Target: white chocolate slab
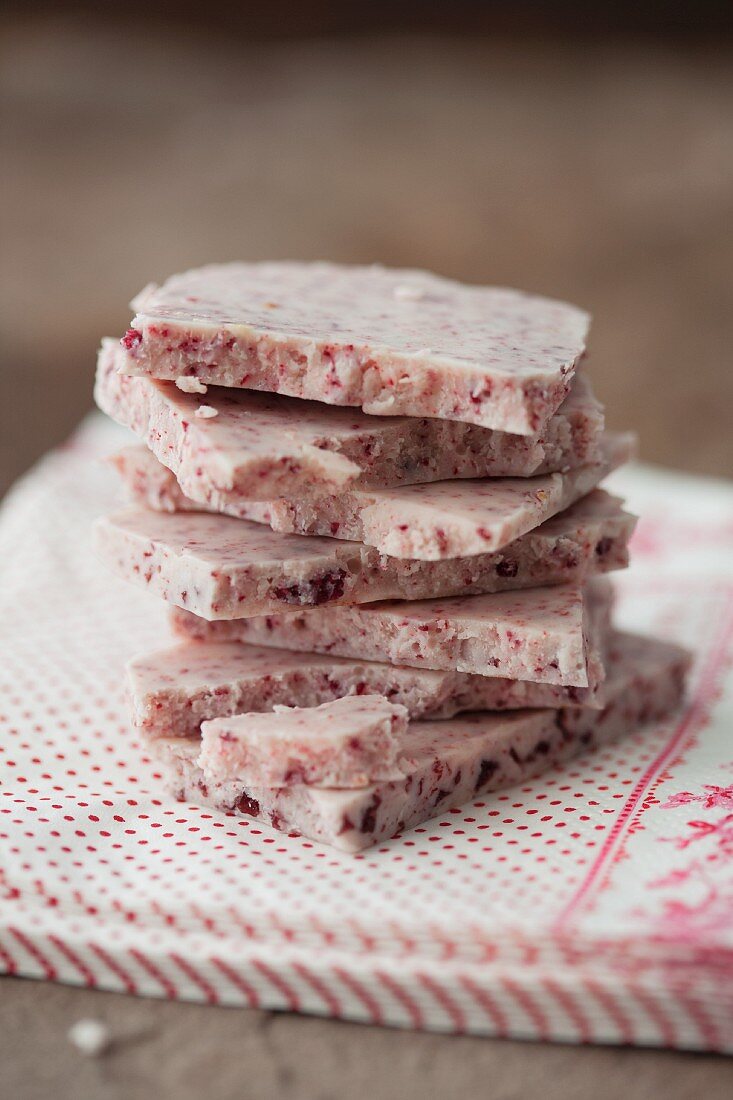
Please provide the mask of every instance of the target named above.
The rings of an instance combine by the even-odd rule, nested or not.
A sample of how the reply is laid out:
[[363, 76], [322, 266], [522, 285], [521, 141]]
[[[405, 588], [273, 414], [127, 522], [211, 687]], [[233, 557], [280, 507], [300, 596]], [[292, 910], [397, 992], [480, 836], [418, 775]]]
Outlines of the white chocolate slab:
[[446, 481], [425, 485], [400, 486], [394, 489], [353, 490], [333, 495], [270, 502], [267, 520], [274, 530], [290, 533], [331, 535], [337, 538], [363, 542], [392, 557], [432, 561], [472, 556], [501, 548], [564, 509], [596, 487], [607, 475], [631, 457], [636, 443], [632, 435], [608, 434], [602, 438], [596, 463], [564, 472], [528, 478]]
[[508, 289], [465, 285], [421, 271], [292, 262], [212, 265], [171, 277], [161, 286], [147, 286], [132, 303], [137, 312], [122, 342], [129, 355], [127, 371], [199, 386], [212, 384], [269, 391], [341, 406], [356, 406], [378, 416], [402, 415], [460, 420], [498, 430], [530, 435], [538, 433], [566, 396], [575, 367], [584, 351], [590, 317], [574, 306]]
[[271, 787], [291, 787], [303, 784], [351, 789], [362, 788], [376, 781], [398, 780], [402, 774], [397, 764], [398, 746], [407, 729], [410, 714], [405, 707], [392, 703], [379, 694], [339, 699], [313, 707], [275, 706], [270, 713], [254, 712], [206, 721], [201, 726], [201, 748], [198, 763], [206, 774], [219, 781], [237, 778], [245, 783]]
[[445, 481], [426, 485], [402, 486], [396, 489], [347, 490], [334, 496], [313, 496], [262, 502], [232, 501], [231, 494], [210, 494], [209, 505], [196, 504], [185, 497], [171, 472], [161, 467], [149, 452], [129, 448], [112, 458], [130, 493], [148, 506], [172, 510], [208, 510], [266, 524], [285, 534], [318, 535], [366, 544], [391, 557], [428, 561], [437, 561], [483, 554], [502, 547], [566, 508], [596, 487], [606, 475], [630, 458], [635, 447], [633, 435], [605, 435], [595, 463], [566, 472], [527, 479], [519, 478]]
[[498, 553], [434, 562], [407, 561], [380, 556], [374, 549], [335, 539], [281, 535], [261, 525], [205, 513], [166, 513], [137, 508], [98, 520], [94, 528], [94, 547], [103, 561], [124, 578], [205, 619], [232, 619], [334, 603], [367, 603], [384, 599], [413, 599], [506, 590], [573, 581], [627, 565], [627, 543], [635, 521], [620, 510], [618, 500], [596, 492], [569, 511], [530, 532]]
[[[508, 710], [572, 704], [601, 707], [604, 694], [598, 689], [567, 687], [468, 674], [411, 668], [353, 658], [289, 651], [232, 642], [209, 642], [200, 645], [189, 642], [135, 657], [127, 666], [127, 682], [133, 723], [149, 739], [170, 735], [171, 729], [184, 738], [199, 734], [202, 722], [243, 712], [266, 712], [278, 705], [312, 707], [341, 697], [378, 693], [407, 708], [412, 718], [439, 719], [474, 710]], [[594, 647], [607, 649], [606, 629], [594, 641]]]
[[[606, 578], [591, 582], [586, 593], [581, 585], [571, 584], [484, 595], [462, 596], [436, 600], [383, 602], [353, 607], [335, 607], [213, 623], [181, 613], [174, 617], [177, 630], [195, 638], [216, 641], [234, 640], [298, 651], [316, 652], [409, 666], [587, 688], [602, 673], [600, 655], [590, 644], [591, 624], [597, 620], [609, 621], [613, 589]], [[593, 671], [589, 682], [589, 663]]]
[[174, 383], [122, 373], [128, 354], [116, 341], [104, 340], [98, 358], [95, 397], [101, 410], [135, 432], [165, 466], [173, 471], [185, 495], [202, 505], [212, 505], [213, 495], [235, 507], [244, 501], [329, 493], [348, 487], [390, 487], [458, 478], [525, 476], [568, 469], [594, 461], [605, 418], [585, 376], [576, 376], [569, 395], [539, 436], [521, 436], [454, 421], [403, 417], [373, 417], [361, 412], [252, 391], [211, 386], [205, 395], [184, 393]]
[[607, 685], [607, 704], [602, 711], [571, 707], [553, 710], [519, 711], [512, 714], [475, 714], [443, 722], [412, 722], [403, 738], [400, 764], [406, 776], [398, 782], [378, 783], [357, 792], [304, 786], [283, 789], [248, 786], [237, 780], [213, 781], [198, 766], [199, 740], [172, 737], [155, 742], [156, 754], [167, 769], [169, 791], [178, 800], [195, 802], [223, 812], [249, 816], [280, 831], [297, 833], [352, 853], [407, 831], [434, 816], [495, 790], [527, 781], [579, 752], [596, 747], [670, 714], [680, 704], [690, 657], [684, 650], [661, 641], [620, 634], [615, 640]]

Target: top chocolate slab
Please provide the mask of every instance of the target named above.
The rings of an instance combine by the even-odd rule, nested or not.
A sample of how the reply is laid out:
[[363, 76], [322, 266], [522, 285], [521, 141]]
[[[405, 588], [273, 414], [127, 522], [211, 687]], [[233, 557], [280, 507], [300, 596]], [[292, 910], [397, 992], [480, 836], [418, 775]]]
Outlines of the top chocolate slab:
[[575, 367], [584, 351], [590, 317], [574, 306], [508, 289], [468, 286], [421, 271], [289, 262], [281, 263], [211, 265], [171, 277], [162, 286], [148, 285], [131, 304], [137, 312], [121, 343], [129, 353], [126, 371], [176, 381], [190, 393], [210, 384], [268, 391], [344, 406], [355, 406], [378, 416], [403, 415], [458, 420], [502, 431], [531, 435], [540, 431], [568, 394]]
[[602, 407], [594, 397], [587, 377], [576, 375], [570, 393], [539, 436], [522, 436], [455, 421], [412, 417], [375, 417], [353, 409], [337, 408], [278, 395], [213, 386], [204, 394], [182, 392], [172, 381], [130, 376], [124, 372], [130, 355], [113, 340], [105, 339], [99, 352], [95, 390], [96, 404], [116, 421], [133, 430], [174, 474], [187, 497], [207, 506], [216, 494], [225, 501], [259, 501], [301, 494], [333, 493], [345, 488], [385, 488], [457, 478], [527, 476], [566, 470], [595, 461], [604, 424]]

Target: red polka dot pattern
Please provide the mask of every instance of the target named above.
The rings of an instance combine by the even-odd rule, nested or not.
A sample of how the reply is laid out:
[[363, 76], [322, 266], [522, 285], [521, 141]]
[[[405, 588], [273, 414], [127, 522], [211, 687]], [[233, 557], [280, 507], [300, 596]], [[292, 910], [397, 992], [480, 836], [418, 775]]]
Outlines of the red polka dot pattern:
[[733, 750], [729, 741], [733, 591], [723, 584], [722, 550], [733, 526], [733, 504], [726, 499], [693, 524], [704, 571], [682, 550], [695, 512], [694, 493], [679, 516], [659, 510], [637, 534], [639, 565], [620, 580], [622, 624], [690, 644], [699, 655], [684, 713], [529, 783], [448, 812], [403, 837], [353, 858], [255, 823], [169, 800], [127, 721], [121, 668], [132, 653], [164, 644], [167, 628], [160, 602], [108, 575], [90, 554], [88, 527], [114, 496], [113, 478], [96, 459], [120, 437], [94, 420], [65, 449], [50, 457], [9, 497], [1, 522], [0, 791], [0, 966], [13, 972], [153, 995], [295, 1009], [406, 1026], [579, 1040], [656, 1042], [721, 1050], [731, 1045], [731, 974], [701, 957], [717, 947], [730, 953], [733, 870]]

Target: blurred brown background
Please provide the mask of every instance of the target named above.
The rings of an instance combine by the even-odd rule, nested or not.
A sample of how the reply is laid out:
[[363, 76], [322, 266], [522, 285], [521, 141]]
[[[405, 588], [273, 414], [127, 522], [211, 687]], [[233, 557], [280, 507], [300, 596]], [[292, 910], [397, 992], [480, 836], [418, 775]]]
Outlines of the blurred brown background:
[[731, 347], [733, 343], [733, 52], [728, 30], [732, 5], [658, 5], [611, 5], [612, 12], [570, 4], [488, 3], [359, 4], [295, 3], [280, 5], [136, 3], [124, 4], [8, 4], [2, 19], [2, 173], [0, 299], [4, 399], [0, 437], [0, 491], [46, 447], [61, 440], [89, 407], [95, 351], [100, 336], [125, 330], [130, 297], [146, 282], [205, 261], [239, 258], [328, 258], [423, 266], [466, 280], [506, 284], [568, 298], [594, 312], [590, 364], [613, 426], [633, 425], [643, 433], [643, 458], [696, 471], [733, 474]]
[[[690, 470], [732, 475], [733, 347], [733, 53], [730, 3], [578, 3], [474, 0], [251, 3], [244, 0], [35, 3], [7, 0], [1, 16], [0, 227], [0, 492], [46, 448], [62, 439], [90, 406], [95, 352], [101, 334], [121, 334], [129, 320], [128, 300], [144, 283], [201, 262], [239, 258], [327, 258], [424, 266], [463, 279], [512, 285], [574, 300], [595, 312], [590, 364], [612, 424], [641, 430], [643, 458]], [[559, 1047], [392, 1032], [274, 1014], [151, 1002], [6, 979], [0, 1001], [0, 1061], [10, 1091], [18, 1100], [193, 1097], [491, 1097], [496, 1100], [728, 1097], [732, 1063], [685, 1054]], [[64, 1038], [71, 1020], [99, 1014], [124, 1038], [104, 1060], [83, 1063]]]

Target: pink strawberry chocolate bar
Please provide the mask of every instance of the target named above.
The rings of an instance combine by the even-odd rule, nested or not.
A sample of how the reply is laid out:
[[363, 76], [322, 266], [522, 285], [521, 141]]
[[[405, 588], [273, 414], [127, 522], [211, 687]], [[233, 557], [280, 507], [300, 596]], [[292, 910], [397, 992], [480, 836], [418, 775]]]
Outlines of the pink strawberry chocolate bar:
[[121, 344], [129, 354], [124, 368], [130, 373], [177, 381], [190, 392], [210, 384], [269, 391], [341, 406], [357, 406], [369, 413], [385, 416], [433, 417], [463, 421], [506, 432], [533, 435], [540, 432], [567, 395], [576, 365], [583, 353], [590, 317], [573, 306], [508, 289], [468, 286], [421, 271], [292, 262], [212, 265], [171, 277], [163, 286], [147, 286], [131, 304], [137, 312]]
[[418, 562], [382, 557], [374, 549], [334, 539], [280, 535], [261, 525], [204, 513], [168, 513], [136, 508], [97, 520], [94, 529], [94, 546], [101, 559], [122, 577], [205, 619], [233, 619], [332, 603], [366, 603], [386, 599], [413, 599], [497, 591], [572, 581], [627, 565], [627, 545], [635, 520], [620, 509], [617, 499], [596, 492], [570, 510], [522, 536], [499, 553], [435, 562]]
[[342, 790], [302, 785], [283, 788], [250, 785], [238, 777], [214, 779], [199, 766], [199, 739], [172, 737], [154, 742], [155, 754], [167, 771], [169, 791], [176, 799], [202, 804], [222, 812], [247, 816], [287, 833], [297, 833], [348, 852], [356, 852], [409, 830], [427, 819], [500, 788], [523, 783], [581, 751], [594, 748], [647, 724], [664, 718], [676, 709], [682, 698], [690, 657], [684, 650], [660, 641], [625, 634], [616, 636], [609, 668], [606, 705], [602, 712], [574, 707], [503, 714], [480, 713], [443, 722], [413, 722], [400, 740], [400, 766], [405, 776], [399, 780], [378, 782], [360, 790]]
[[[396, 666], [383, 663], [311, 653], [302, 653], [245, 644], [210, 642], [204, 645], [186, 643], [134, 657], [127, 666], [127, 681], [133, 724], [149, 739], [172, 735], [188, 737], [198, 735], [203, 722], [244, 712], [266, 712], [281, 704], [311, 708], [338, 698], [380, 694], [408, 709], [411, 718], [444, 719], [465, 711], [555, 707], [567, 704], [601, 707], [604, 693], [598, 688], [578, 688], [476, 675]], [[607, 649], [606, 634], [593, 642]]]
[[607, 579], [598, 579], [587, 588], [574, 584], [435, 600], [377, 603], [352, 607], [336, 607], [212, 623], [179, 611], [173, 618], [180, 633], [191, 627], [192, 636], [216, 641], [235, 640], [287, 649], [324, 653], [422, 668], [454, 671], [546, 683], [585, 687], [602, 677], [602, 660], [588, 638], [599, 633], [598, 622], [609, 623], [613, 591]]
[[431, 561], [463, 557], [498, 550], [592, 491], [610, 472], [628, 460], [635, 449], [632, 435], [605, 435], [595, 463], [568, 471], [531, 478], [464, 480], [404, 486], [392, 489], [348, 490], [337, 495], [270, 501], [268, 520], [273, 529], [284, 532], [327, 535], [365, 543], [392, 557]]
[[575, 376], [570, 394], [539, 436], [521, 436], [454, 421], [420, 418], [378, 418], [353, 410], [251, 391], [211, 387], [205, 396], [182, 392], [174, 383], [120, 373], [129, 354], [112, 340], [105, 340], [99, 353], [95, 395], [99, 408], [141, 437], [158, 459], [173, 471], [185, 495], [204, 506], [214, 504], [213, 495], [236, 506], [245, 500], [263, 500], [296, 494], [333, 493], [345, 487], [387, 487], [457, 478], [531, 475], [568, 469], [595, 461], [604, 417], [585, 376]]
[[378, 694], [337, 699], [311, 708], [277, 706], [269, 713], [256, 712], [205, 721], [201, 728], [201, 749], [198, 764], [208, 776], [219, 782], [238, 777], [246, 783], [269, 787], [290, 787], [302, 784], [351, 789], [367, 787], [371, 782], [397, 780], [403, 775], [397, 765], [398, 746], [407, 729], [409, 718], [408, 710]]
[[606, 436], [596, 463], [565, 472], [528, 479], [493, 479], [450, 481], [377, 490], [347, 490], [332, 496], [303, 497], [262, 502], [224, 500], [220, 494], [211, 494], [209, 505], [196, 504], [183, 496], [170, 473], [160, 469], [152, 459], [127, 450], [113, 460], [123, 478], [132, 480], [131, 491], [149, 506], [178, 510], [209, 510], [263, 523], [282, 533], [329, 536], [344, 540], [362, 542], [391, 557], [433, 561], [479, 555], [502, 547], [566, 508], [596, 487], [607, 474], [627, 460], [633, 451], [633, 436]]

